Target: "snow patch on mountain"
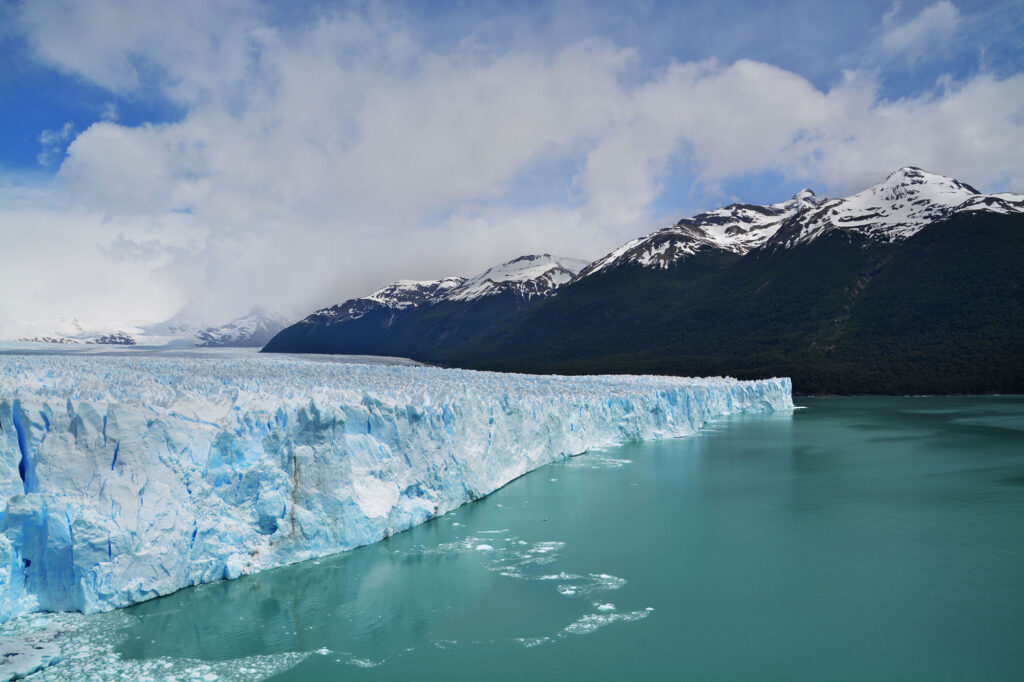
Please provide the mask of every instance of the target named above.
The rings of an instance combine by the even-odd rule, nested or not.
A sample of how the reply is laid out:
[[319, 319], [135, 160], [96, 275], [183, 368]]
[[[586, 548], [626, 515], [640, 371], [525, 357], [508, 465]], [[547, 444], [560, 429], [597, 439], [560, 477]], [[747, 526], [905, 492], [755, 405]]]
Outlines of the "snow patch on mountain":
[[320, 309], [303, 319], [302, 323], [328, 325], [359, 319], [371, 312], [384, 309], [399, 311], [440, 300], [446, 294], [466, 281], [463, 277], [447, 277], [442, 279], [421, 281], [409, 280], [402, 280], [389, 284], [365, 297], [347, 300], [340, 304]]
[[399, 310], [418, 305], [425, 301], [439, 299], [465, 282], [465, 278], [459, 277], [448, 277], [438, 280], [417, 281], [409, 280], [402, 280], [387, 285], [366, 298], [377, 302], [385, 306]]
[[980, 195], [967, 200], [956, 208], [956, 212], [966, 212], [983, 211], [1003, 214], [1018, 213], [1024, 213], [1024, 195], [1008, 193], [989, 195]]
[[275, 315], [257, 306], [246, 314], [226, 324], [197, 331], [193, 336], [194, 344], [199, 347], [261, 347], [290, 323], [285, 318]]
[[606, 269], [628, 264], [665, 269], [701, 251], [720, 250], [743, 254], [763, 243], [774, 234], [785, 221], [802, 211], [819, 205], [822, 201], [810, 189], [804, 189], [785, 202], [764, 206], [745, 204], [734, 204], [683, 219], [671, 226], [632, 240], [581, 270], [578, 280]]
[[540, 254], [522, 256], [493, 267], [468, 280], [445, 295], [443, 299], [454, 301], [469, 301], [507, 292], [513, 292], [528, 300], [535, 296], [545, 296], [569, 281], [587, 265], [587, 261], [579, 259]]
[[137, 344], [136, 339], [131, 335], [124, 332], [117, 332], [104, 335], [89, 339], [85, 342], [90, 344], [107, 345], [133, 346]]
[[40, 343], [66, 345], [75, 345], [83, 343], [79, 340], [61, 336], [55, 336], [41, 335], [43, 336], [27, 337], [23, 337], [16, 340], [21, 342]]
[[301, 324], [327, 326], [361, 318], [372, 312], [384, 310], [396, 312], [444, 301], [467, 302], [512, 291], [525, 299], [547, 295], [571, 280], [588, 262], [578, 259], [541, 254], [523, 256], [493, 267], [470, 279], [456, 276], [424, 281], [402, 280], [389, 284], [367, 296], [348, 300], [340, 304], [320, 309], [302, 320]]
[[999, 213], [1024, 213], [1024, 196], [1010, 193], [983, 195], [967, 183], [912, 167], [904, 167], [889, 175], [884, 181], [849, 197], [837, 199], [818, 198], [811, 189], [804, 189], [785, 202], [766, 206], [735, 204], [686, 218], [671, 226], [630, 241], [583, 269], [577, 279], [611, 268], [629, 264], [652, 268], [667, 268], [698, 253], [719, 250], [742, 255], [759, 248], [786, 248], [811, 241], [833, 230], [862, 234], [872, 241], [893, 242], [908, 238], [929, 224], [959, 212], [984, 211]]
[[55, 320], [25, 321], [0, 321], [0, 340], [57, 344], [99, 344], [130, 345], [134, 344], [142, 330], [133, 326], [103, 321], [81, 321], [76, 318], [59, 318]]
[[891, 173], [885, 180], [849, 197], [826, 201], [812, 210], [804, 211], [788, 222], [772, 239], [769, 248], [788, 247], [812, 241], [835, 230], [861, 235], [872, 241], [892, 243], [909, 238], [928, 225], [962, 211], [989, 211], [1001, 213], [1024, 212], [1024, 196], [1011, 194], [983, 195], [976, 189], [961, 181], [908, 166]]
[[186, 305], [177, 312], [170, 318], [162, 322], [150, 325], [144, 328], [144, 335], [149, 338], [163, 339], [162, 338], [181, 340], [190, 339], [198, 331], [214, 325], [218, 320], [211, 319], [211, 316], [200, 311], [193, 305]]
[[286, 319], [256, 306], [247, 313], [224, 324], [216, 325], [201, 322], [201, 318], [182, 312], [164, 322], [144, 327], [116, 326], [106, 323], [82, 323], [75, 319], [61, 319], [56, 322], [9, 324], [0, 328], [0, 339], [56, 344], [132, 345], [186, 347], [243, 347], [262, 346], [290, 322]]

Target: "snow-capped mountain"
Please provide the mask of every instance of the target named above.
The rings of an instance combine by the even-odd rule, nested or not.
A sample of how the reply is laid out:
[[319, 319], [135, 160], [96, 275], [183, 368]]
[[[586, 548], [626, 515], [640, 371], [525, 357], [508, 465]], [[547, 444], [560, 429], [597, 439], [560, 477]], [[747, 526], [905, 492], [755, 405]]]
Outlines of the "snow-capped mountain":
[[192, 305], [186, 305], [168, 320], [145, 327], [138, 338], [140, 343], [147, 345], [182, 347], [259, 347], [291, 321], [258, 306], [243, 315], [221, 324], [211, 315]]
[[579, 279], [606, 269], [626, 264], [637, 264], [645, 267], [666, 268], [701, 251], [717, 249], [742, 254], [763, 243], [774, 234], [785, 221], [806, 210], [820, 205], [824, 200], [817, 197], [811, 189], [803, 189], [786, 202], [763, 206], [744, 204], [735, 204], [682, 219], [676, 224], [630, 241], [607, 255], [584, 268], [579, 275]]
[[86, 343], [90, 344], [109, 345], [133, 346], [137, 344], [136, 339], [131, 335], [124, 332], [115, 332], [115, 333], [103, 335], [98, 337], [87, 340]]
[[72, 344], [115, 345], [132, 346], [137, 344], [137, 339], [133, 335], [123, 331], [117, 331], [104, 334], [86, 333], [76, 337], [70, 337], [59, 335], [51, 335], [45, 334], [41, 335], [20, 337], [16, 341], [25, 342], [59, 344]]
[[23, 342], [25, 342], [59, 344], [80, 344], [82, 341], [64, 336], [58, 336], [43, 335], [39, 336], [34, 336], [22, 337], [16, 340]]
[[348, 300], [342, 303], [318, 310], [306, 318], [304, 322], [329, 325], [359, 319], [373, 311], [386, 310], [399, 311], [444, 301], [471, 301], [508, 292], [516, 293], [525, 300], [548, 294], [569, 281], [587, 264], [585, 260], [541, 254], [523, 256], [492, 267], [480, 274], [468, 279], [456, 276], [424, 281], [402, 280], [389, 284], [367, 296]]
[[[366, 297], [351, 299], [337, 305], [321, 309], [282, 331], [264, 347], [266, 352], [333, 352], [357, 354], [372, 353], [394, 355], [404, 346], [397, 337], [412, 339], [421, 337], [437, 344], [450, 344], [477, 332], [480, 328], [514, 316], [518, 310], [533, 301], [547, 296], [572, 280], [587, 262], [577, 259], [541, 254], [522, 256], [495, 266], [471, 278], [455, 277], [426, 281], [403, 280], [388, 285]], [[402, 328], [401, 334], [393, 333], [396, 328]]]
[[144, 327], [145, 336], [156, 339], [165, 337], [174, 340], [190, 339], [195, 333], [212, 325], [215, 320], [211, 320], [209, 316], [201, 313], [193, 305], [186, 305], [170, 318], [162, 322]]
[[370, 312], [384, 309], [403, 310], [442, 299], [448, 292], [466, 282], [464, 277], [448, 277], [438, 280], [415, 281], [411, 280], [402, 280], [389, 284], [365, 297], [348, 300], [342, 303], [318, 310], [303, 320], [329, 325], [362, 318]]
[[443, 297], [452, 290], [465, 282], [465, 278], [455, 276], [436, 280], [419, 281], [403, 280], [389, 284], [370, 295], [367, 299], [378, 303], [389, 308], [400, 309], [417, 306], [425, 302], [436, 300]]
[[952, 178], [928, 172], [909, 165], [894, 172], [881, 182], [849, 197], [824, 201], [812, 210], [802, 211], [785, 224], [772, 238], [770, 247], [789, 247], [814, 240], [821, 235], [836, 230], [863, 235], [871, 241], [895, 242], [907, 239], [928, 225], [962, 211], [984, 210], [1003, 213], [1024, 212], [1024, 196], [1011, 194], [984, 195], [969, 185]]
[[261, 347], [290, 322], [261, 308], [256, 307], [246, 314], [220, 326], [209, 327], [195, 332], [192, 337], [195, 345], [201, 347]]
[[60, 318], [56, 320], [44, 321], [9, 321], [0, 323], [0, 339], [42, 343], [69, 344], [135, 345], [137, 337], [142, 330], [127, 324], [115, 323], [107, 321], [81, 321], [76, 318]]
[[588, 264], [585, 260], [541, 254], [522, 256], [493, 267], [454, 288], [443, 297], [447, 300], [456, 301], [468, 301], [512, 291], [525, 299], [549, 294], [562, 285], [568, 282]]
[[617, 266], [628, 264], [654, 268], [666, 268], [699, 252], [718, 249], [743, 255], [756, 248], [786, 248], [811, 241], [833, 230], [862, 234], [871, 241], [894, 242], [908, 238], [927, 225], [959, 212], [986, 211], [1001, 213], [1024, 212], [1024, 196], [1013, 194], [983, 195], [966, 183], [914, 167], [904, 167], [894, 172], [881, 182], [849, 197], [837, 199], [818, 198], [810, 189], [803, 190], [786, 202], [765, 206], [737, 204], [699, 214], [627, 243], [583, 269], [578, 279]]
[[242, 347], [260, 347], [288, 324], [289, 320], [257, 307], [244, 315], [224, 324], [214, 325], [202, 322], [203, 318], [186, 308], [164, 322], [141, 327], [124, 324], [81, 322], [76, 319], [61, 319], [52, 322], [12, 323], [0, 325], [0, 339], [58, 344], [90, 344], [132, 346], [213, 347], [223, 346]]
[[[422, 283], [394, 285], [403, 296], [380, 295], [348, 302], [336, 308], [356, 311], [328, 326], [313, 315], [284, 330], [263, 348], [267, 352], [343, 353], [398, 356], [441, 365], [531, 373], [648, 373], [686, 375], [788, 376], [805, 392], [890, 393], [1020, 392], [1024, 386], [1024, 321], [1019, 298], [1024, 286], [1024, 195], [981, 193], [962, 182], [907, 166], [862, 192], [840, 199], [823, 199], [804, 189], [786, 202], [764, 206], [736, 204], [697, 215], [627, 243], [564, 281], [579, 264], [545, 256], [516, 259], [468, 280], [452, 279], [442, 293], [420, 294]], [[511, 290], [516, 296], [489, 295]]]

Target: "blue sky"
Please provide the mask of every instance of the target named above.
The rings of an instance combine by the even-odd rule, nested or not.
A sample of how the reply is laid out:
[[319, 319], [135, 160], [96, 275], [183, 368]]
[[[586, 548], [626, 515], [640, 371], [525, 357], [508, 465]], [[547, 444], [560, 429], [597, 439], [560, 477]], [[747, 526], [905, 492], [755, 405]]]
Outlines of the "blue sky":
[[469, 275], [521, 253], [546, 251], [591, 259], [681, 216], [734, 201], [768, 203], [783, 200], [806, 185], [827, 196], [854, 192], [911, 163], [970, 182], [984, 191], [1024, 191], [1024, 2], [966, 2], [537, 2], [279, 3], [250, 1], [147, 3], [119, 0], [70, 1], [0, 2], [0, 239], [19, 264], [0, 275], [0, 321], [67, 316], [137, 322], [158, 321], [186, 305], [210, 317], [230, 316], [258, 303], [296, 314], [367, 292], [393, 279]]

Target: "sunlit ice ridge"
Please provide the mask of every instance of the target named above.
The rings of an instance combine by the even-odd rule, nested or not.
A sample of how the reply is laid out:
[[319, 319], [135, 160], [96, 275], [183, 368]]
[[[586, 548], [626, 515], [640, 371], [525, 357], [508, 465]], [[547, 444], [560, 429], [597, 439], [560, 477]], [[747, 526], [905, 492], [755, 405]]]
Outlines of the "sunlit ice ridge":
[[99, 611], [122, 607], [184, 588], [335, 553], [378, 541], [488, 494], [538, 466], [590, 450], [633, 441], [693, 435], [710, 419], [727, 414], [792, 409], [791, 382], [786, 377], [752, 381], [645, 376], [533, 376], [411, 366], [340, 364], [273, 356], [208, 358], [63, 355], [0, 355], [0, 622], [34, 611]]

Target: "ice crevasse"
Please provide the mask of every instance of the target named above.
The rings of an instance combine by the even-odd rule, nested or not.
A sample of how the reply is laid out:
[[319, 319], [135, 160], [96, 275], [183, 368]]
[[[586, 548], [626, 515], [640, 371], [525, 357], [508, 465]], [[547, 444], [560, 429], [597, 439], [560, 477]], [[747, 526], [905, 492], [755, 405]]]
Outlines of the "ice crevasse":
[[124, 606], [183, 588], [343, 551], [380, 540], [484, 496], [538, 466], [591, 449], [632, 441], [692, 435], [709, 419], [729, 413], [791, 409], [791, 383], [785, 378], [751, 381], [625, 376], [566, 377], [517, 375], [421, 367], [343, 364], [276, 356], [216, 359], [0, 355], [0, 622], [31, 611], [100, 611]]

